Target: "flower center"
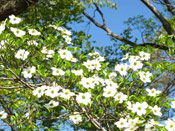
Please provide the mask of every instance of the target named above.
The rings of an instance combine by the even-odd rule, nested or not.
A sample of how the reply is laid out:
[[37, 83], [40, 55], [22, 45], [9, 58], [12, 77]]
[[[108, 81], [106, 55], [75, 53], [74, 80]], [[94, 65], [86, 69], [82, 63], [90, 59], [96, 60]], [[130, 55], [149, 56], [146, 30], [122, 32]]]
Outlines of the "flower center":
[[85, 99], [85, 96], [83, 94], [82, 99]]
[[108, 91], [107, 94], [111, 94], [111, 91]]

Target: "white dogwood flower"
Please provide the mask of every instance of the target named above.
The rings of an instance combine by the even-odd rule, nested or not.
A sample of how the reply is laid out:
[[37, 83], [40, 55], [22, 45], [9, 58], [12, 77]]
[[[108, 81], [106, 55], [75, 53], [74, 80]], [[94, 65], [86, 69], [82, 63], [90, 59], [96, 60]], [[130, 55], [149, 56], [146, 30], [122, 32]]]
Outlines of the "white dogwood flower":
[[142, 60], [146, 60], [146, 61], [150, 59], [150, 53], [145, 53], [144, 51], [140, 51], [142, 52], [139, 52], [140, 58]]
[[34, 36], [42, 34], [35, 29], [28, 29], [30, 35], [34, 35]]
[[65, 49], [60, 49], [58, 52], [61, 58], [69, 61], [73, 58], [73, 56], [71, 52]]
[[124, 103], [122, 102], [127, 100], [127, 95], [126, 95], [121, 92], [120, 92], [118, 93], [114, 96], [114, 97], [116, 101], [119, 101], [119, 103]]
[[103, 92], [103, 96], [108, 97], [113, 97], [116, 93], [117, 91], [115, 87], [105, 87], [107, 88], [103, 88], [104, 94]]
[[76, 97], [76, 101], [81, 104], [88, 105], [91, 101], [91, 94], [87, 92], [85, 93], [79, 93]]
[[0, 35], [5, 29], [5, 27], [6, 21], [0, 25]]
[[52, 75], [57, 76], [62, 76], [66, 73], [61, 69], [53, 67], [51, 67], [52, 71]]
[[29, 52], [23, 49], [19, 49], [15, 55], [16, 58], [19, 59], [23, 60], [27, 59], [27, 58], [29, 54]]
[[148, 106], [149, 105], [145, 102], [142, 103], [136, 102], [136, 104], [133, 104], [132, 112], [138, 113], [136, 114], [140, 116], [146, 114], [146, 109]]
[[47, 87], [48, 86], [42, 86], [40, 87], [39, 87], [33, 90], [33, 95], [37, 96], [39, 98], [44, 95], [45, 92], [44, 92]]
[[119, 128], [127, 128], [128, 127], [128, 123], [126, 118], [124, 119], [125, 118], [120, 118], [119, 121], [115, 122], [114, 124]]
[[21, 22], [21, 18], [17, 17], [12, 14], [12, 15], [9, 16], [9, 20], [10, 18], [9, 22], [12, 24], [19, 24]]
[[73, 121], [74, 124], [80, 124], [78, 123], [82, 122], [82, 118], [80, 114], [78, 112], [74, 112], [73, 115], [70, 115], [69, 118], [72, 122]]
[[11, 27], [10, 29], [14, 34], [16, 37], [20, 37], [25, 35], [26, 33], [26, 32], [16, 28]]
[[45, 90], [45, 95], [50, 97], [53, 98], [60, 96], [59, 95], [58, 91], [62, 88], [59, 86], [55, 86], [53, 87], [47, 88], [46, 92]]
[[175, 121], [169, 119], [165, 121], [165, 127], [167, 130], [168, 131], [175, 131]]
[[22, 72], [22, 73], [24, 76], [24, 78], [31, 78], [33, 73], [37, 72], [36, 71], [36, 67], [32, 66], [32, 67], [25, 68]]
[[65, 99], [71, 99], [69, 98], [75, 95], [75, 94], [76, 93], [72, 92], [68, 89], [63, 89], [61, 93], [60, 92], [60, 97], [64, 98]]
[[147, 87], [146, 91], [147, 91], [149, 96], [153, 96], [154, 97], [162, 92], [153, 88], [152, 89], [148, 89]]
[[95, 83], [92, 81], [95, 80], [91, 77], [88, 78], [84, 77], [83, 77], [79, 83], [81, 85], [85, 88], [89, 89], [89, 88], [93, 89], [95, 87]]
[[121, 74], [119, 75], [126, 76], [127, 72], [128, 68], [129, 70], [129, 64], [128, 66], [125, 62], [124, 64], [117, 64], [115, 67], [115, 71], [117, 71]]
[[150, 107], [150, 109], [152, 109], [153, 114], [157, 116], [162, 116], [161, 109], [161, 108], [156, 105], [154, 107]]
[[129, 67], [135, 71], [137, 71], [137, 70], [142, 68], [143, 67], [143, 63], [140, 62], [142, 61], [137, 61], [139, 60], [135, 61], [130, 61], [130, 63]]
[[59, 102], [52, 100], [47, 104], [45, 104], [45, 107], [49, 108], [53, 108], [59, 105]]
[[6, 119], [8, 114], [3, 110], [1, 110], [0, 113], [0, 119]]

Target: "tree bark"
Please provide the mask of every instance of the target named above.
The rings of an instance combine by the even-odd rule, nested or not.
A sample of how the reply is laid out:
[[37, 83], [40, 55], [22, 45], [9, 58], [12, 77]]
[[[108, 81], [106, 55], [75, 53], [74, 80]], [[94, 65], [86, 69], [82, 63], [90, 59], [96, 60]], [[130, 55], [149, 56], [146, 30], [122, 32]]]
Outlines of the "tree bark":
[[27, 9], [28, 7], [34, 3], [35, 3], [39, 0], [0, 0], [0, 21], [2, 21], [6, 19], [7, 17], [8, 19], [8, 16], [12, 14], [17, 15], [21, 13]]
[[154, 14], [160, 21], [162, 24], [164, 28], [169, 35], [172, 35], [174, 33], [172, 29], [171, 30], [171, 25], [170, 24], [158, 10], [149, 0], [141, 0]]

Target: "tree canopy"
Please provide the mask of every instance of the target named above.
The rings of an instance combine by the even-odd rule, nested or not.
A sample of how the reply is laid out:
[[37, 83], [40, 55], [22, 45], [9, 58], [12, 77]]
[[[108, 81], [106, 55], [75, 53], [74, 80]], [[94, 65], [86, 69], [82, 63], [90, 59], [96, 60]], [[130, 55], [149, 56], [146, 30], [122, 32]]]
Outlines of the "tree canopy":
[[[0, 95], [0, 119], [2, 122], [0, 129], [5, 130], [6, 127], [13, 131], [40, 130], [46, 130], [50, 131], [59, 130], [63, 130], [62, 125], [69, 125], [75, 130], [82, 130], [93, 131], [97, 130], [104, 131], [116, 131], [120, 130], [129, 131], [152, 131], [156, 130], [165, 131], [175, 131], [175, 126], [174, 110], [175, 108], [174, 92], [175, 82], [175, 44], [175, 0], [139, 0], [153, 13], [153, 17], [149, 18], [142, 16], [128, 17], [128, 20], [123, 23], [129, 27], [119, 34], [113, 33], [115, 32], [106, 25], [107, 20], [101, 8], [107, 8], [117, 12], [117, 3], [112, 0], [1, 0], [0, 3]], [[106, 33], [114, 44], [103, 47], [92, 47], [91, 35], [87, 34], [83, 30], [79, 31], [74, 30], [70, 25], [72, 23], [82, 23], [87, 20]], [[94, 10], [94, 14], [98, 13], [100, 20], [95, 17], [88, 14], [88, 10]], [[139, 30], [141, 34], [141, 38], [132, 34], [134, 30]], [[156, 5], [161, 5], [163, 10], [156, 8]], [[138, 39], [141, 40], [138, 44]]]

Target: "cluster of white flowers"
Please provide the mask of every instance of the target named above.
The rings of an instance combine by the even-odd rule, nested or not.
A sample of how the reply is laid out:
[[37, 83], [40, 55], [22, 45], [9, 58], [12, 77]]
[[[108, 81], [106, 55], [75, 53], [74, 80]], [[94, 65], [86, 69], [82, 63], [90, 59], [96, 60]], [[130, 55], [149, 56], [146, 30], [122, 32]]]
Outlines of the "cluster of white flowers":
[[32, 66], [32, 67], [25, 68], [22, 72], [22, 73], [25, 79], [26, 78], [31, 78], [33, 73], [37, 72], [36, 71], [36, 67]]
[[70, 41], [72, 41], [71, 35], [73, 34], [69, 31], [70, 30], [64, 29], [61, 27], [60, 27], [53, 25], [49, 25], [49, 26], [54, 28], [54, 29], [59, 31], [61, 36], [66, 40], [64, 41], [68, 44], [74, 44]]
[[128, 126], [127, 118], [123, 119], [125, 118], [120, 118], [120, 120], [114, 123], [118, 128], [127, 128]]
[[94, 59], [100, 62], [106, 61], [104, 60], [106, 59], [97, 52], [93, 52], [88, 54]]
[[72, 53], [70, 53], [72, 52], [65, 49], [60, 49], [58, 52], [61, 58], [66, 60], [69, 61], [73, 62], [77, 62], [77, 59], [73, 57]]
[[61, 91], [59, 90], [63, 88], [60, 86], [56, 86], [50, 87], [48, 86], [45, 91], [45, 95], [50, 97], [53, 98], [59, 97], [60, 95], [58, 91]]
[[148, 108], [148, 104], [145, 102], [141, 103], [137, 102], [134, 104], [133, 104], [129, 101], [126, 103], [128, 104], [127, 108], [133, 112], [140, 116], [143, 115], [147, 114], [146, 113], [146, 109]]
[[97, 71], [101, 70], [101, 66], [100, 62], [102, 62], [106, 59], [97, 52], [92, 52], [94, 53], [90, 53], [87, 55], [91, 56], [92, 60], [88, 59], [85, 63], [84, 61], [83, 64], [89, 71], [93, 71], [97, 70]]
[[41, 51], [43, 54], [46, 54], [46, 59], [51, 58], [52, 58], [53, 54], [55, 54], [55, 51], [53, 50], [49, 50], [45, 47], [43, 47]]
[[58, 91], [59, 91], [63, 88], [60, 86], [56, 86], [54, 83], [53, 86], [48, 86], [44, 85], [33, 90], [33, 95], [37, 96], [39, 98], [43, 96], [45, 93], [45, 95], [50, 97], [53, 98], [60, 96], [60, 95]]
[[[50, 97], [53, 98], [60, 97], [65, 99], [69, 99], [73, 96], [75, 96], [75, 93], [70, 91], [69, 89], [64, 89], [60, 86], [52, 86], [54, 87], [46, 86], [45, 85], [40, 87], [39, 87], [34, 90], [33, 91], [33, 95], [37, 96], [39, 98], [43, 96], [45, 93], [45, 95]], [[78, 93], [80, 94], [76, 95], [76, 99], [78, 103], [82, 104], [87, 105], [91, 102], [91, 94], [87, 92], [85, 93]], [[53, 101], [52, 104], [54, 104]]]
[[[115, 102], [116, 101], [121, 104], [127, 102], [127, 109], [131, 112], [135, 113], [135, 115], [140, 116], [133, 119], [129, 117], [120, 118], [115, 124], [118, 128], [123, 129], [126, 131], [133, 131], [138, 129], [138, 124], [144, 122], [138, 119], [147, 113], [147, 110], [154, 115], [160, 117], [162, 116], [161, 109], [158, 105], [151, 106], [150, 107], [146, 101], [143, 102], [127, 101], [128, 97], [126, 94], [116, 91], [119, 87], [118, 83], [115, 82], [117, 75], [116, 70], [122, 76], [126, 76], [129, 70], [136, 72], [137, 70], [141, 81], [145, 83], [147, 82], [151, 82], [151, 78], [152, 74], [148, 71], [139, 71], [143, 66], [142, 62], [146, 61], [150, 59], [150, 54], [143, 51], [141, 51], [138, 56], [126, 54], [122, 61], [128, 60], [128, 65], [127, 63], [117, 64], [115, 67], [115, 71], [109, 74], [106, 70], [106, 68], [103, 72], [104, 75], [105, 73], [105, 77], [98, 77], [103, 74], [98, 75], [82, 76], [86, 74], [82, 69], [76, 70], [71, 70], [71, 74], [72, 73], [80, 78], [77, 85], [83, 87], [78, 89], [78, 92], [74, 92], [75, 90], [71, 91], [70, 89], [67, 89], [53, 83], [53, 86], [48, 86], [44, 85], [33, 90], [33, 94], [39, 98], [44, 95], [53, 99], [55, 99], [44, 105], [48, 108], [53, 108], [59, 105], [59, 101], [63, 100], [65, 101], [70, 100], [74, 100], [81, 105], [86, 105], [90, 104], [94, 96], [90, 93], [92, 88], [93, 89], [99, 86], [102, 87], [103, 98], [113, 97]], [[85, 66], [89, 72], [97, 71], [101, 71], [101, 64], [106, 59], [97, 52], [93, 52], [88, 54], [87, 58], [90, 58], [81, 65]], [[79, 61], [72, 55], [74, 55], [68, 48], [66, 49], [59, 49], [57, 53], [59, 54], [60, 58], [71, 62], [75, 62]], [[67, 44], [72, 44], [71, 32], [66, 29], [52, 25], [50, 26], [54, 28], [59, 32], [61, 37], [64, 39]], [[36, 67], [30, 66], [31, 67], [24, 68], [22, 72], [24, 78], [31, 78], [36, 71]], [[24, 60], [28, 58], [29, 52], [23, 49], [19, 49], [14, 56], [18, 59]], [[82, 120], [82, 116], [78, 112], [74, 112], [73, 115], [70, 115], [69, 118], [75, 124], [79, 124]], [[56, 64], [55, 67], [51, 67], [53, 77], [54, 76], [64, 76], [65, 72], [60, 68], [56, 68], [57, 66]], [[153, 130], [155, 125], [160, 127], [160, 124], [152, 119], [152, 120], [148, 121], [145, 126], [145, 130]], [[51, 58], [56, 52], [43, 46], [41, 52], [46, 55], [46, 59]], [[174, 131], [175, 126], [175, 119], [171, 120], [169, 119], [164, 123], [166, 124], [165, 129]], [[12, 27], [10, 29], [16, 37], [20, 37], [26, 35], [26, 32], [16, 28]], [[148, 96], [155, 97], [162, 92], [155, 89], [146, 89]], [[21, 19], [13, 15], [9, 16], [11, 24], [19, 24], [21, 21]], [[41, 33], [35, 29], [28, 29], [28, 33], [33, 36], [41, 35]], [[35, 40], [26, 41], [28, 45], [39, 45]], [[0, 118], [4, 119], [8, 116], [4, 111], [0, 111]], [[0, 35], [5, 29], [5, 22], [0, 25]], [[6, 42], [4, 39], [0, 43], [0, 50]], [[175, 101], [173, 101], [171, 105], [172, 108], [175, 108]], [[84, 92], [86, 90], [89, 92]], [[59, 97], [59, 99], [55, 98]], [[81, 91], [83, 89], [82, 93]]]
[[103, 96], [108, 97], [114, 97], [117, 91], [116, 89], [118, 88], [118, 84], [113, 82], [114, 81], [106, 79], [105, 82], [105, 88], [103, 88], [103, 92], [104, 90]]
[[153, 119], [152, 119], [150, 120], [149, 120], [145, 126], [145, 131], [156, 131], [156, 126], [163, 126], [163, 125]]
[[[70, 97], [75, 96], [75, 93], [70, 91], [69, 89], [65, 89], [60, 86], [58, 86], [54, 83], [53, 82], [53, 86], [46, 86], [44, 85], [35, 89], [34, 91], [33, 89], [33, 95], [37, 96], [39, 98], [44, 95], [48, 96], [52, 98], [60, 97], [66, 99], [70, 99]], [[51, 102], [49, 105], [51, 104], [55, 105], [56, 103], [52, 101]]]
[[151, 82], [151, 79], [152, 73], [151, 73], [147, 71], [148, 72], [140, 71], [139, 70], [139, 75], [141, 80], [145, 83], [147, 82]]
[[71, 32], [69, 30], [65, 29], [64, 29], [60, 27], [59, 29], [61, 32], [62, 37], [64, 38], [66, 43], [69, 44], [73, 44], [71, 43], [72, 39], [71, 36]]
[[88, 78], [86, 77], [82, 77], [79, 83], [81, 85], [85, 88], [88, 89], [94, 89], [96, 85], [98, 86], [99, 85], [103, 85], [104, 86], [105, 85], [105, 81], [103, 79], [96, 75], [92, 75], [94, 76]]
[[80, 124], [78, 123], [82, 122], [82, 118], [80, 114], [78, 113], [80, 112], [74, 112], [73, 115], [70, 115], [69, 118], [72, 122], [73, 121], [74, 124]]
[[[10, 29], [14, 34], [16, 37], [20, 37], [26, 35], [26, 32], [16, 28], [12, 27]], [[21, 22], [21, 18], [17, 17], [13, 15], [10, 15], [9, 18], [9, 22], [12, 24], [19, 24]], [[33, 36], [38, 35], [42, 34], [35, 29], [28, 29], [28, 31], [30, 35], [35, 35]], [[5, 25], [0, 25], [3, 26], [3, 31], [5, 29]], [[1, 35], [1, 31], [0, 29], [0, 33]]]
[[146, 102], [141, 103], [137, 102], [134, 104], [133, 104], [129, 101], [126, 103], [128, 104], [127, 108], [138, 115], [141, 116], [146, 114], [146, 109], [148, 109], [148, 108], [152, 110], [153, 114], [157, 116], [162, 116], [161, 109], [161, 108], [156, 105], [153, 107], [149, 106]]
[[125, 130], [123, 131], [133, 131], [137, 130], [138, 126], [136, 125], [141, 123], [144, 122], [138, 119], [140, 118], [137, 117], [133, 119], [129, 118], [125, 117], [127, 118], [120, 118], [119, 121], [118, 121], [114, 123], [118, 128], [123, 129]]
[[88, 60], [82, 64], [90, 71], [94, 71], [95, 70], [99, 71], [101, 69], [101, 65], [99, 61], [96, 59], [92, 60]]
[[19, 49], [15, 55], [16, 58], [19, 59], [23, 60], [27, 59], [27, 58], [29, 54], [29, 52], [23, 49]]
[[[27, 34], [26, 33], [26, 32], [17, 28], [11, 27], [10, 29], [14, 34], [16, 37], [21, 37]], [[36, 29], [29, 29], [29, 34], [34, 36], [39, 35], [40, 35], [40, 31], [39, 33]]]
[[[136, 71], [142, 68], [143, 66], [143, 65], [142, 61], [147, 60], [151, 59], [150, 58], [150, 54], [148, 53], [143, 52], [145, 51], [141, 51], [140, 53], [139, 51], [139, 56], [135, 56], [127, 54], [126, 54], [124, 58], [122, 58], [122, 61], [125, 60], [129, 59], [129, 66], [127, 63], [117, 64], [115, 67], [115, 71], [117, 71], [121, 74], [119, 75], [125, 76], [127, 75], [127, 71], [130, 69], [133, 69], [131, 70]], [[139, 75], [141, 80], [145, 83], [147, 82], [151, 82], [151, 81], [150, 77], [153, 75], [151, 73], [147, 71], [148, 72], [139, 71]]]
[[79, 70], [71, 70], [72, 73], [78, 76], [82, 76], [83, 74], [83, 70], [81, 69]]
[[137, 70], [142, 68], [143, 67], [143, 63], [139, 60], [142, 59], [138, 56], [130, 56], [129, 61], [130, 65], [128, 66], [135, 71], [137, 71]]
[[0, 113], [0, 119], [6, 119], [8, 114], [3, 110], [1, 110]]
[[28, 46], [29, 45], [33, 45], [38, 46], [38, 42], [34, 41], [36, 40], [30, 40], [32, 41], [27, 41]]

